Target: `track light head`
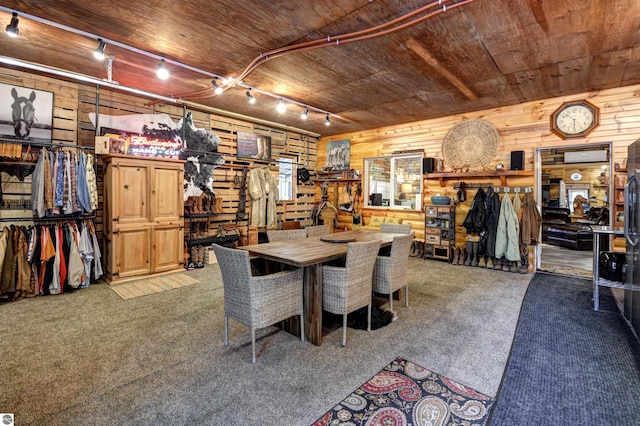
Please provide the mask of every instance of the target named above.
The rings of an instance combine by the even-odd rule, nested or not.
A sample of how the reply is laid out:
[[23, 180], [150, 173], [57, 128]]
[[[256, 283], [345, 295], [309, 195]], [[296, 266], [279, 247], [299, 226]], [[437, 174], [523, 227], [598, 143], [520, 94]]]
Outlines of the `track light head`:
[[300, 115], [301, 119], [306, 120], [307, 120], [308, 116], [308, 107], [304, 107], [304, 109]]
[[283, 113], [286, 111], [287, 107], [282, 98], [279, 99], [279, 100], [276, 108], [279, 113]]
[[217, 79], [218, 78], [214, 78], [211, 82], [214, 90], [214, 93], [218, 95], [223, 93], [224, 89], [218, 84]]
[[19, 21], [17, 12], [13, 12], [11, 20], [9, 25], [6, 26], [6, 30], [7, 34], [11, 37], [17, 37], [19, 33], [19, 27], [18, 29]]
[[166, 69], [165, 61], [164, 59], [160, 59], [162, 60], [158, 63], [157, 70], [157, 77], [162, 80], [167, 80], [169, 77], [169, 72], [167, 68]]
[[256, 101], [255, 97], [253, 96], [251, 92], [251, 88], [249, 88], [246, 92], [246, 94], [248, 101], [250, 104], [254, 104]]
[[328, 112], [326, 115], [325, 121], [325, 125], [327, 126], [330, 126], [331, 124]]
[[105, 52], [106, 44], [102, 41], [101, 37], [96, 40], [98, 41], [98, 45], [96, 49], [95, 49], [93, 53], [94, 57], [98, 60], [104, 60], [105, 56]]

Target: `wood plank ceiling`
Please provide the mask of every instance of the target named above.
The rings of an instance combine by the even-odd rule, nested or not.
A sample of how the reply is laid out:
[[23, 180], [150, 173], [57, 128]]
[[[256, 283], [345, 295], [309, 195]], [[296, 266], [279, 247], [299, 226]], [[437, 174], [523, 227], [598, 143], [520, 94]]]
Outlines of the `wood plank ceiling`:
[[[283, 115], [275, 112], [276, 99], [252, 91], [259, 101], [252, 105], [247, 103], [246, 88], [236, 87], [214, 97], [210, 77], [169, 63], [172, 77], [163, 83], [153, 75], [159, 60], [107, 43], [106, 55], [114, 55], [113, 80], [123, 85], [289, 126], [328, 136], [549, 98], [640, 83], [640, 0], [478, 0], [464, 4], [464, 0], [449, 0], [446, 11], [407, 28], [366, 40], [288, 54], [267, 61], [245, 77], [242, 84], [340, 115], [331, 118], [332, 126], [324, 126], [325, 115], [312, 110], [307, 121], [300, 120], [301, 105], [291, 105]], [[435, 1], [401, 0], [322, 0], [306, 1], [166, 0], [144, 1], [2, 0], [0, 18], [3, 27], [9, 23], [13, 9], [20, 14], [20, 36], [14, 39], [0, 34], [0, 56], [68, 70], [102, 79], [107, 77], [105, 66], [90, 56], [97, 44], [96, 39], [35, 21], [28, 14], [136, 48], [220, 76], [236, 76], [263, 51], [366, 29], [389, 22]], [[442, 10], [439, 5], [428, 11]]]

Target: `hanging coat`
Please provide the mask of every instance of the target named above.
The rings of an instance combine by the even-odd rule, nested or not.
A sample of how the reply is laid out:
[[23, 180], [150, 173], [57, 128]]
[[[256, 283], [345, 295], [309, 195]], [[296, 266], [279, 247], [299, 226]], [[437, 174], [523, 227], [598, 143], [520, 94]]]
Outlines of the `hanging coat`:
[[540, 229], [542, 220], [535, 201], [531, 194], [526, 193], [522, 202], [522, 216], [520, 225], [521, 233], [520, 242], [524, 245], [536, 245], [538, 242], [538, 237], [540, 233]]
[[254, 168], [249, 173], [248, 192], [252, 199], [251, 208], [251, 225], [255, 226], [259, 228], [264, 228], [266, 225], [266, 193], [264, 187], [264, 174], [262, 168]]
[[265, 191], [267, 198], [267, 204], [266, 227], [268, 229], [277, 229], [278, 225], [277, 222], [277, 215], [276, 206], [279, 199], [279, 189], [274, 175], [268, 168], [264, 168], [264, 173]]
[[485, 204], [486, 230], [481, 237], [479, 251], [479, 255], [483, 255], [489, 257], [495, 257], [496, 238], [499, 218], [500, 214], [501, 204], [498, 194], [490, 187]]
[[520, 261], [519, 240], [519, 226], [517, 216], [513, 208], [512, 202], [508, 194], [505, 194], [502, 200], [501, 205], [496, 236], [495, 257], [498, 258], [505, 256], [508, 261]]
[[479, 188], [472, 202], [471, 207], [463, 223], [463, 225], [469, 234], [480, 235], [485, 228], [486, 224], [485, 223], [486, 218], [485, 209], [485, 201], [486, 195], [483, 189]]

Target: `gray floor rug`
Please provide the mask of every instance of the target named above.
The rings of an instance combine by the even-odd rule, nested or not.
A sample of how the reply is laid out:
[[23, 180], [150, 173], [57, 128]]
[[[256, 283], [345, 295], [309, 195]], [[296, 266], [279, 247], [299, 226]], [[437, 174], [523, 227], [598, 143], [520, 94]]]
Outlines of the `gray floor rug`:
[[608, 288], [601, 289], [601, 311], [595, 312], [592, 308], [592, 289], [590, 280], [539, 273], [532, 280], [524, 300], [507, 368], [490, 421], [491, 426], [514, 425], [640, 425], [640, 354], [638, 343], [616, 306]]
[[445, 262], [410, 258], [409, 309], [402, 302], [394, 303], [399, 319], [375, 331], [349, 328], [347, 347], [342, 347], [340, 328], [325, 335], [321, 346], [314, 346], [272, 326], [258, 331], [257, 364], [252, 364], [249, 328], [230, 320], [230, 346], [223, 346], [223, 293], [219, 267], [213, 264], [187, 273], [201, 283], [125, 301], [105, 284], [96, 284], [69, 294], [39, 297], [0, 305], [1, 338], [0, 343], [0, 412], [14, 412], [18, 425], [243, 425], [310, 425], [395, 358], [401, 357], [492, 397], [496, 394], [506, 364], [522, 300], [532, 276], [454, 265]]

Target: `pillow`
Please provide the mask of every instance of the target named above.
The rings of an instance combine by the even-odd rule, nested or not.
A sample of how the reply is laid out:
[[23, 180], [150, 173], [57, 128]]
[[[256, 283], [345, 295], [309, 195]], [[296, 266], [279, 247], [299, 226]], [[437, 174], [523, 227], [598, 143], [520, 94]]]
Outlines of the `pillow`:
[[386, 217], [384, 221], [384, 223], [391, 224], [402, 224], [403, 220], [402, 218]]
[[369, 226], [373, 226], [378, 227], [385, 221], [385, 217], [381, 216], [371, 216], [371, 219], [369, 223]]

